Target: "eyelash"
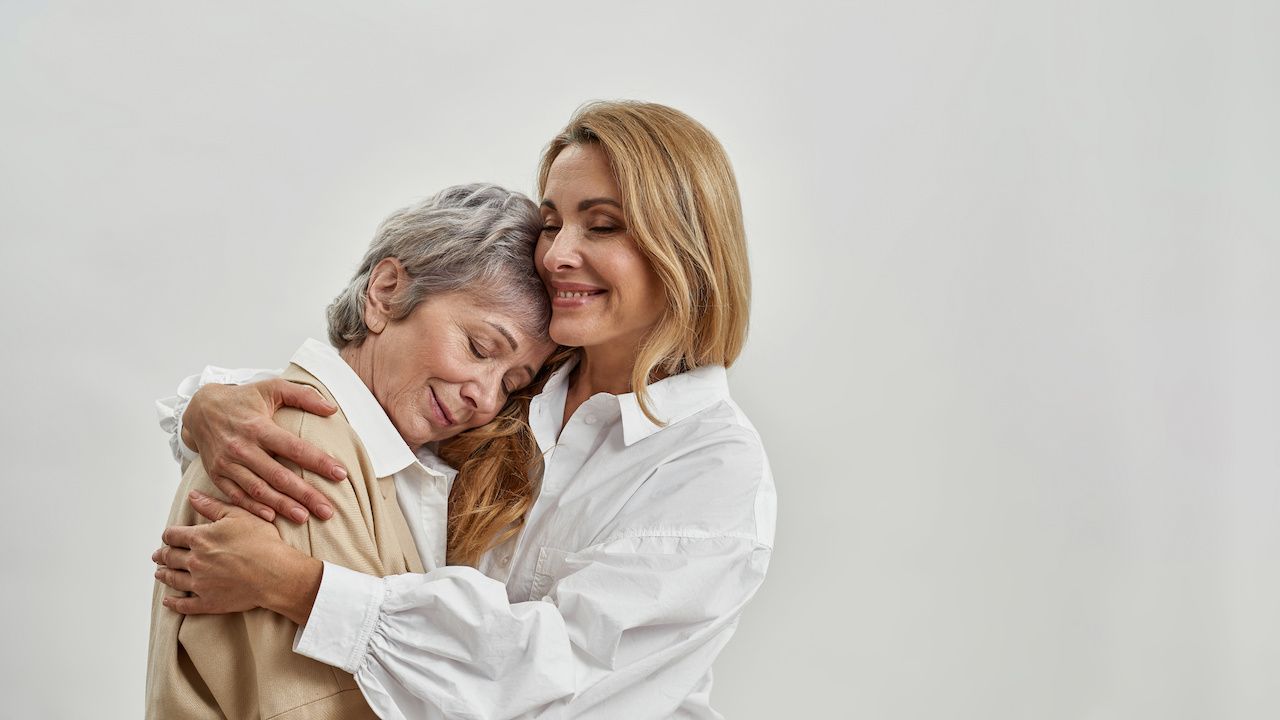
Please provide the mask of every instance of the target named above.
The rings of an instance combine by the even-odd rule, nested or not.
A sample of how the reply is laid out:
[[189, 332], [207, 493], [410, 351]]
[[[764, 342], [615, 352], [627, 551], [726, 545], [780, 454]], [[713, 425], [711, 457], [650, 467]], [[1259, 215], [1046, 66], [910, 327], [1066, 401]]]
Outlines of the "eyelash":
[[473, 339], [469, 339], [469, 347], [472, 354], [478, 359], [486, 359], [489, 357], [481, 352]]
[[[621, 227], [615, 226], [596, 226], [589, 228], [590, 232], [602, 235], [612, 234], [619, 231]], [[542, 235], [554, 234], [559, 231], [562, 227], [548, 224], [543, 226], [540, 231]]]

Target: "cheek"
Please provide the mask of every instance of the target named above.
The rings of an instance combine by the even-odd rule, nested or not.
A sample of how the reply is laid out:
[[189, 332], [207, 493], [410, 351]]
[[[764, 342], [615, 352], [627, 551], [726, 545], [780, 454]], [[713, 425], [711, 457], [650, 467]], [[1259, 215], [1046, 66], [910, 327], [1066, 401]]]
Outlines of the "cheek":
[[625, 290], [623, 299], [627, 305], [646, 316], [651, 315], [655, 308], [660, 310], [664, 302], [664, 292], [662, 282], [648, 262], [637, 252], [617, 261], [612, 269], [615, 277], [622, 278]]
[[535, 269], [545, 286], [547, 284], [549, 272], [545, 265], [545, 260], [548, 250], [548, 243], [541, 240], [536, 243], [534, 258]]

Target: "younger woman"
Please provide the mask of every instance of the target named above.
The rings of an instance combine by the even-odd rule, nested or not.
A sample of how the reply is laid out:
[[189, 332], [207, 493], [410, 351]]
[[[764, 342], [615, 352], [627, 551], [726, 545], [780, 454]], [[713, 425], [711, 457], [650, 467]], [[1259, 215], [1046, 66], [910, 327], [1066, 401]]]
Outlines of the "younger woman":
[[[304, 622], [294, 650], [352, 673], [373, 708], [383, 717], [589, 717], [612, 718], [720, 717], [710, 706], [711, 666], [765, 575], [773, 543], [776, 492], [759, 436], [729, 395], [725, 371], [742, 349], [747, 327], [749, 279], [738, 191], [725, 151], [704, 127], [678, 111], [654, 103], [612, 102], [584, 106], [544, 152], [539, 178], [543, 224], [534, 259], [552, 301], [551, 337], [579, 350], [553, 374], [528, 406], [528, 422], [542, 456], [539, 483], [496, 503], [530, 503], [507, 540], [497, 534], [474, 565], [378, 578], [326, 563], [318, 585], [284, 598], [264, 587], [263, 577], [291, 576], [303, 560], [249, 538], [245, 530], [264, 521], [236, 507], [201, 497], [193, 504], [214, 523], [179, 534], [166, 531], [166, 544], [192, 548], [183, 557], [209, 590], [171, 605], [181, 613], [201, 613], [242, 605], [261, 606]], [[198, 393], [185, 418], [191, 428], [223, 427], [219, 433], [191, 433], [202, 453], [220, 456], [247, 436], [209, 418], [241, 415], [262, 390], [224, 391], [206, 405]], [[304, 465], [330, 470], [324, 458], [298, 453]], [[486, 457], [480, 444], [465, 461]]]

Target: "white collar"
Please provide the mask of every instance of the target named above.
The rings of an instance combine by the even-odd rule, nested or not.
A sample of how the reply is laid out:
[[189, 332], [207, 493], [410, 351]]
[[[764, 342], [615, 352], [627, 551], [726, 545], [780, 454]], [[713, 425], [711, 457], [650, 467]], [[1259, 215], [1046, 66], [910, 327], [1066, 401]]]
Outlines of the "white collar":
[[[375, 397], [354, 370], [330, 344], [308, 338], [292, 357], [291, 361], [318, 379], [332, 395], [365, 448], [377, 477], [388, 477], [418, 461]], [[436, 471], [423, 467], [434, 475]]]
[[726, 369], [719, 365], [709, 365], [665, 378], [648, 386], [649, 406], [654, 415], [665, 422], [666, 426], [653, 423], [642, 411], [636, 393], [628, 393], [618, 396], [623, 426], [624, 444], [629, 446], [718, 402], [729, 398]]
[[[726, 369], [719, 365], [709, 365], [665, 378], [648, 386], [649, 406], [652, 412], [668, 426], [693, 415], [719, 401], [729, 398]], [[544, 454], [554, 445], [561, 430], [570, 374], [577, 363], [576, 358], [568, 361], [554, 373], [531, 403], [530, 424], [541, 450]], [[636, 392], [608, 396], [618, 403], [623, 429], [623, 444], [629, 446], [662, 430], [666, 426], [653, 423], [641, 410]]]

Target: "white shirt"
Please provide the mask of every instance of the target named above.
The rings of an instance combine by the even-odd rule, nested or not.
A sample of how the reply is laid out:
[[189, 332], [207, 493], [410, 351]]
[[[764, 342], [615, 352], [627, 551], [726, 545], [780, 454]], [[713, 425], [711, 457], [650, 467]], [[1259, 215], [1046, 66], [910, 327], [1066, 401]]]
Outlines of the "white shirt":
[[656, 426], [643, 415], [634, 394], [592, 396], [561, 427], [570, 367], [562, 368], [531, 403], [530, 423], [547, 460], [540, 491], [519, 538], [484, 554], [479, 569], [452, 565], [425, 573], [376, 578], [327, 564], [311, 618], [299, 635], [294, 650], [352, 673], [373, 709], [383, 718], [668, 718], [719, 718], [709, 704], [712, 661], [732, 635], [742, 610], [763, 581], [773, 546], [776, 500], [770, 468], [758, 435], [729, 396], [724, 368], [712, 365], [665, 379], [650, 386], [651, 408], [669, 424]]

